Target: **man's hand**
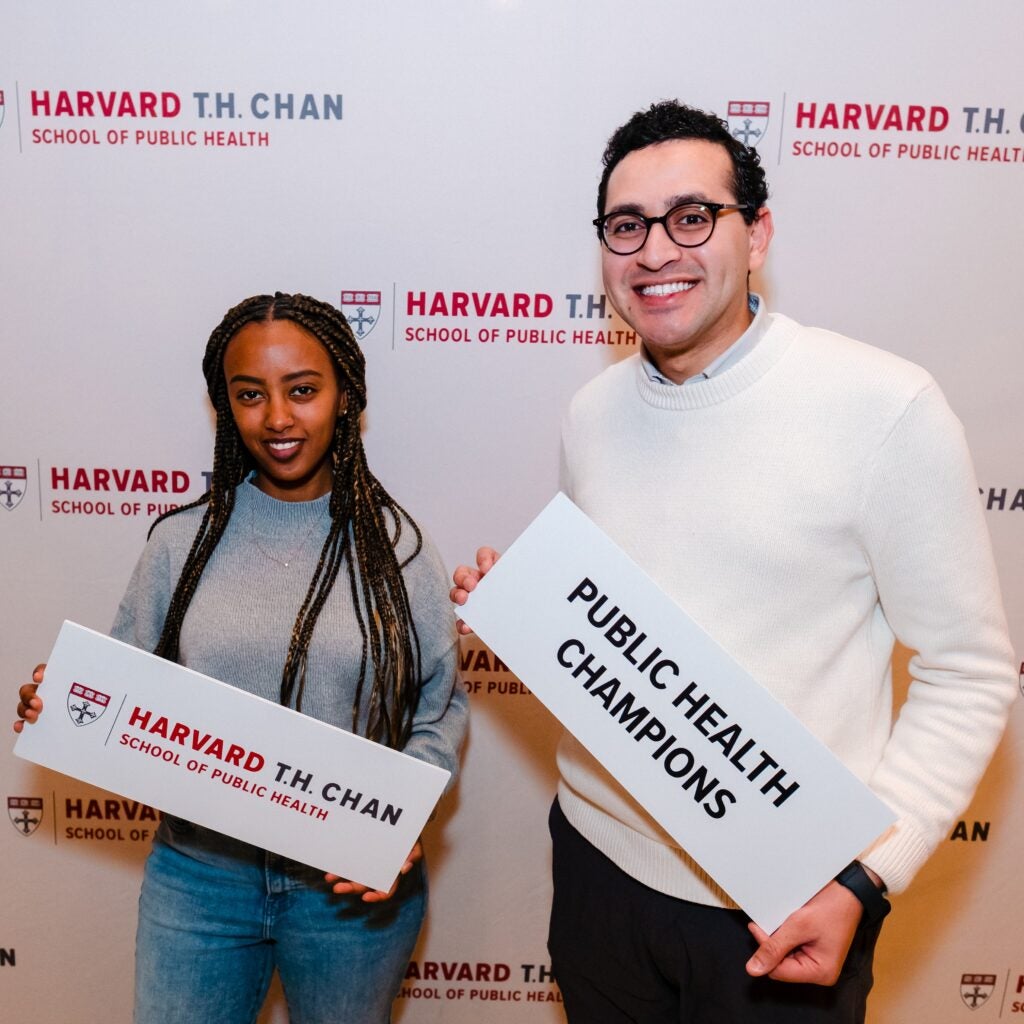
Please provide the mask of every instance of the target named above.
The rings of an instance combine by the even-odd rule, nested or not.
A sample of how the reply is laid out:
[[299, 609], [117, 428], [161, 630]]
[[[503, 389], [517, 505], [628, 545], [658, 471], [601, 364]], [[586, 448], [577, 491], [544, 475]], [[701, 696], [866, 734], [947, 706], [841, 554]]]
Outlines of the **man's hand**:
[[816, 984], [830, 987], [837, 981], [863, 912], [862, 904], [848, 889], [833, 880], [800, 908], [792, 913], [770, 936], [752, 922], [747, 926], [760, 945], [746, 965], [747, 972], [754, 977], [767, 976], [777, 981]]
[[[476, 554], [476, 569], [463, 565], [458, 566], [453, 573], [453, 581], [454, 585], [450, 592], [450, 600], [455, 604], [461, 606], [468, 600], [469, 595], [483, 577], [493, 566], [500, 557], [497, 551], [489, 547], [481, 547]], [[457, 622], [458, 632], [463, 635], [469, 635], [474, 631], [460, 618]]]
[[388, 892], [373, 890], [367, 886], [343, 879], [339, 876], [332, 874], [325, 874], [325, 880], [331, 886], [333, 893], [361, 895], [362, 901], [370, 903], [386, 901], [394, 895], [401, 877], [409, 872], [415, 863], [421, 859], [423, 855], [421, 843], [417, 840], [401, 869], [399, 875]]

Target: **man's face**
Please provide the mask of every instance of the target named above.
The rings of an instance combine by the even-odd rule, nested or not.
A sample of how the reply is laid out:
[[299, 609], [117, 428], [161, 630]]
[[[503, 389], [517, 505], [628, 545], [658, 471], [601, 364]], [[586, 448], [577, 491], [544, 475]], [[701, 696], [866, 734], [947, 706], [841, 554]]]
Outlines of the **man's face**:
[[[773, 231], [770, 211], [764, 210], [751, 226], [738, 211], [720, 213], [712, 238], [697, 248], [682, 248], [671, 241], [661, 224], [652, 226], [643, 249], [631, 255], [617, 255], [602, 247], [602, 266], [605, 289], [617, 311], [641, 336], [651, 357], [661, 371], [678, 382], [701, 371], [743, 333], [750, 321], [747, 300], [747, 274], [761, 266]], [[631, 152], [615, 167], [609, 179], [604, 214], [621, 210], [657, 217], [683, 202], [735, 203], [732, 162], [724, 146], [701, 140], [672, 140]]]

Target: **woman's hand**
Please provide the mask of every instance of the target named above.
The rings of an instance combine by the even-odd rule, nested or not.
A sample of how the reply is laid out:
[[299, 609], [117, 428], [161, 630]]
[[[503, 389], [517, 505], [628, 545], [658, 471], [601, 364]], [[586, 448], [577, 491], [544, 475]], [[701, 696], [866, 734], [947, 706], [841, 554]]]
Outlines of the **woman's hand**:
[[43, 681], [46, 664], [38, 664], [32, 674], [32, 682], [22, 685], [19, 690], [19, 701], [16, 711], [19, 719], [13, 724], [13, 729], [16, 733], [20, 733], [24, 727], [25, 723], [34, 723], [42, 712], [43, 708], [43, 700], [35, 694], [39, 684]]
[[394, 895], [401, 877], [409, 872], [417, 861], [423, 857], [422, 844], [418, 840], [414, 845], [400, 871], [399, 876], [388, 892], [373, 890], [367, 886], [343, 879], [339, 876], [327, 873], [324, 878], [332, 886], [332, 891], [338, 894], [361, 894], [362, 901], [370, 903], [381, 902], [389, 899]]

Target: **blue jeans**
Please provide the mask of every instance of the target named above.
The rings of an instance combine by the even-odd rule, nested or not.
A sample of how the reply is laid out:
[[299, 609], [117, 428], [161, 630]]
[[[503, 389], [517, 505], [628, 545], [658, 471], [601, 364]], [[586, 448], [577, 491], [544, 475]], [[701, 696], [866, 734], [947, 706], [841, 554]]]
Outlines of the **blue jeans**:
[[418, 935], [426, 907], [425, 872], [421, 861], [401, 881], [391, 901], [369, 905], [357, 897], [333, 895], [319, 871], [170, 816], [162, 822], [146, 865], [139, 904], [135, 978], [135, 1024], [251, 1024], [256, 1021], [275, 968], [279, 972], [292, 1024], [387, 1024]]

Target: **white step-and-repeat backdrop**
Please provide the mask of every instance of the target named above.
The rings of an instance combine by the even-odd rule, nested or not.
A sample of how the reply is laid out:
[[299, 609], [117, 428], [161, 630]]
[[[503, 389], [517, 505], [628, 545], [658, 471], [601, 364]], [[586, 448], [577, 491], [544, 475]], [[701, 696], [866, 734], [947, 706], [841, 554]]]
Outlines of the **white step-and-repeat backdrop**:
[[[773, 308], [890, 349], [925, 365], [941, 383], [970, 435], [1017, 648], [1024, 647], [1021, 282], [1024, 176], [1023, 8], [1008, 2], [817, 3], [477, 0], [357, 2], [48, 3], [0, 4], [0, 283], [3, 368], [0, 392], [0, 665], [11, 719], [16, 685], [45, 657], [64, 617], [106, 630], [154, 514], [199, 495], [211, 465], [211, 423], [199, 368], [205, 337], [227, 308], [250, 293], [298, 289], [345, 306], [368, 354], [370, 399], [364, 434], [372, 465], [435, 538], [450, 566], [470, 558], [478, 544], [507, 545], [556, 490], [559, 418], [572, 391], [608, 364], [636, 352], [636, 339], [605, 302], [591, 221], [603, 142], [635, 109], [669, 96], [718, 111], [762, 153], [778, 229], [766, 270], [755, 283]], [[557, 726], [536, 700], [479, 642], [467, 643], [462, 662], [474, 714], [461, 783], [428, 833], [432, 911], [395, 1016], [405, 1024], [562, 1020], [545, 948], [549, 855], [546, 828]], [[140, 867], [157, 821], [155, 812], [21, 762], [5, 743], [0, 762], [9, 821], [0, 828], [0, 1000], [5, 1021], [91, 1023], [129, 1019], [133, 930]], [[1024, 1010], [1022, 892], [1024, 713], [1016, 705], [1009, 733], [977, 798], [885, 925], [870, 1018], [886, 1024], [1012, 1019]], [[260, 1020], [286, 1020], [278, 994]]]

